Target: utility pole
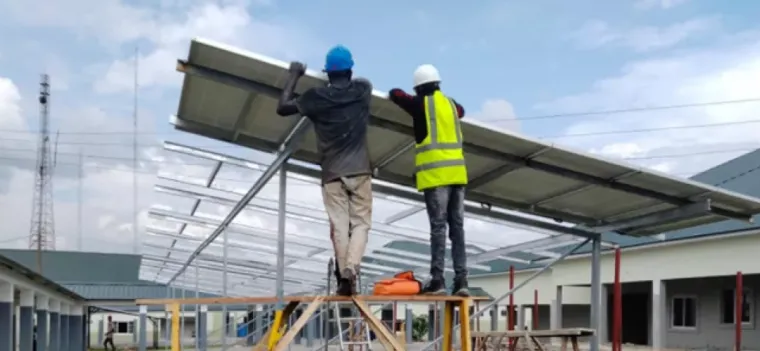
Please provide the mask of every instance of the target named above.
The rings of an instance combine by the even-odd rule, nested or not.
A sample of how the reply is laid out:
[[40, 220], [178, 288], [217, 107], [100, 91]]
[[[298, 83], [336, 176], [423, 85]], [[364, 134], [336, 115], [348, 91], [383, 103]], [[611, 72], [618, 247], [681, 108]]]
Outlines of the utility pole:
[[83, 156], [81, 148], [79, 150], [78, 161], [79, 171], [78, 176], [77, 199], [77, 226], [78, 236], [77, 247], [78, 251], [83, 251], [83, 230], [82, 226], [83, 210], [82, 212], [83, 204], [83, 187], [84, 169]]
[[52, 180], [53, 161], [50, 152], [49, 117], [50, 89], [49, 77], [46, 73], [41, 76], [39, 101], [40, 109], [40, 132], [38, 142], [34, 195], [29, 240], [29, 248], [37, 250], [37, 265], [38, 273], [42, 274], [42, 252], [46, 250], [55, 250], [55, 242], [54, 211]]
[[133, 248], [134, 254], [139, 254], [139, 244], [138, 225], [139, 219], [138, 196], [138, 115], [138, 81], [139, 59], [139, 51], [138, 47], [135, 47], [134, 68], [134, 79], [133, 124]]

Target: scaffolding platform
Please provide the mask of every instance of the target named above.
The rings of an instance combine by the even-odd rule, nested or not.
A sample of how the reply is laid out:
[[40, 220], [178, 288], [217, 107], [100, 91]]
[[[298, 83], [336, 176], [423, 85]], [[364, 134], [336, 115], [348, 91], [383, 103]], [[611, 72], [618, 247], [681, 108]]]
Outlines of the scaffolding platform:
[[[136, 300], [136, 305], [165, 305], [171, 315], [172, 323], [171, 339], [172, 351], [180, 351], [180, 337], [179, 324], [180, 304], [232, 304], [255, 303], [274, 303], [284, 300], [285, 306], [275, 317], [272, 325], [253, 348], [254, 351], [284, 351], [323, 303], [331, 302], [344, 302], [354, 304], [363, 320], [386, 350], [403, 351], [405, 347], [372, 312], [368, 304], [372, 302], [420, 302], [443, 303], [444, 307], [442, 336], [443, 340], [442, 351], [452, 351], [454, 325], [458, 325], [460, 333], [460, 350], [472, 350], [471, 322], [470, 309], [474, 301], [487, 300], [487, 298], [477, 297], [444, 296], [430, 295], [357, 295], [353, 296], [287, 296], [280, 300], [276, 297], [239, 297], [217, 298], [155, 299]], [[298, 317], [291, 325], [287, 322], [302, 304], [307, 304]], [[455, 321], [455, 310], [459, 311], [458, 316], [459, 320]]]
[[[319, 299], [324, 302], [351, 302], [354, 298], [358, 298], [364, 301], [371, 302], [457, 302], [464, 300], [477, 301], [488, 301], [489, 297], [470, 297], [427, 295], [357, 295], [353, 297], [345, 296], [284, 296], [282, 301], [286, 303], [295, 302], [307, 303]], [[166, 299], [140, 299], [136, 300], [136, 305], [168, 305], [177, 303], [180, 304], [216, 305], [255, 304], [275, 304], [278, 300], [277, 296], [267, 296], [263, 297], [232, 297], [210, 298], [188, 298]]]

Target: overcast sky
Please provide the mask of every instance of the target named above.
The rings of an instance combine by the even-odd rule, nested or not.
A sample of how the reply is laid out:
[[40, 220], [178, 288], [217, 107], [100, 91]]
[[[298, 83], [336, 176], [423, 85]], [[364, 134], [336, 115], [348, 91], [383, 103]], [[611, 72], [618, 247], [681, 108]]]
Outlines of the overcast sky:
[[[372, 79], [377, 89], [386, 91], [393, 87], [411, 88], [411, 74], [417, 65], [430, 62], [440, 67], [445, 91], [464, 105], [470, 117], [537, 137], [685, 177], [757, 148], [758, 103], [750, 100], [759, 98], [756, 87], [760, 77], [760, 31], [756, 19], [760, 3], [746, 1], [739, 4], [712, 1], [658, 0], [526, 2], [483, 1], [465, 6], [426, 1], [407, 4], [403, 11], [383, 3], [336, 1], [239, 0], [132, 1], [112, 0], [24, 1], [0, 0], [0, 179], [1, 247], [27, 247], [32, 206], [33, 172], [39, 120], [37, 101], [39, 74], [46, 71], [52, 76], [51, 128], [58, 146], [54, 181], [57, 249], [133, 253], [132, 216], [132, 127], [135, 48], [139, 47], [139, 179], [140, 239], [146, 225], [165, 225], [148, 219], [148, 208], [157, 206], [181, 212], [189, 211], [191, 201], [155, 194], [158, 171], [203, 179], [211, 169], [212, 162], [168, 153], [161, 148], [165, 139], [266, 162], [267, 155], [172, 131], [167, 118], [176, 112], [182, 76], [174, 70], [176, 59], [186, 57], [190, 38], [200, 36], [285, 60], [299, 59], [317, 68], [328, 48], [341, 42], [354, 51], [357, 73]], [[468, 240], [485, 248], [542, 237], [536, 233], [473, 221], [468, 222]], [[258, 173], [225, 167], [218, 185], [234, 191], [246, 191]], [[291, 199], [321, 211], [320, 189], [307, 183], [293, 181]], [[327, 236], [325, 226], [302, 220], [289, 220], [288, 231], [319, 238]], [[249, 212], [242, 221], [251, 226], [274, 230], [275, 216]], [[377, 200], [374, 216], [379, 222], [405, 207]], [[418, 229], [410, 234], [424, 238], [428, 226], [421, 212], [400, 224]], [[223, 216], [228, 208], [208, 205], [200, 210], [209, 215]], [[276, 185], [270, 185], [262, 196], [276, 199]], [[77, 220], [80, 184], [82, 221]], [[372, 245], [380, 245], [390, 239], [379, 236]], [[153, 244], [162, 245], [166, 239], [151, 237]], [[494, 230], [511, 234], [493, 237]]]

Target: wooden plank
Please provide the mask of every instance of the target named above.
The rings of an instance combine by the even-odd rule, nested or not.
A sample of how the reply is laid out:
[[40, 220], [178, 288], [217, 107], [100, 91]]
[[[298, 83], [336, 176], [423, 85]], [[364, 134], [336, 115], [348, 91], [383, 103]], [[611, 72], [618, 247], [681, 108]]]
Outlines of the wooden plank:
[[[551, 337], [590, 336], [595, 334], [594, 329], [582, 328], [567, 328], [569, 329], [545, 330], [537, 330], [529, 331], [529, 336], [536, 337]], [[471, 332], [472, 337], [481, 337], [492, 336], [497, 337], [501, 336], [506, 337], [522, 337], [526, 335], [523, 331], [494, 331], [490, 332]]]
[[375, 332], [376, 337], [381, 341], [386, 350], [404, 351], [405, 349], [383, 324], [382, 322], [375, 317], [367, 304], [357, 296], [352, 297], [355, 306], [356, 306], [366, 322], [370, 325], [371, 329]]
[[[279, 332], [279, 330], [276, 330], [274, 325], [270, 325], [270, 326], [264, 336], [261, 337], [257, 343], [252, 349], [254, 351], [263, 351], [268, 349], [269, 343], [271, 337], [273, 332]], [[291, 314], [295, 311], [299, 304], [300, 303], [295, 302], [291, 302], [287, 304], [283, 311], [282, 320], [283, 323], [287, 323]], [[277, 336], [275, 334], [275, 339]]]
[[[160, 305], [175, 304], [175, 303], [188, 305], [192, 304], [207, 305], [253, 304], [273, 304], [277, 302], [277, 297], [263, 296], [265, 297], [230, 297], [208, 298], [161, 299], [139, 299], [135, 300], [135, 305]], [[364, 301], [371, 302], [391, 302], [395, 301], [404, 302], [460, 302], [466, 299], [472, 301], [483, 300], [489, 300], [489, 297], [470, 297], [466, 298], [457, 296], [419, 295], [359, 295], [358, 298]], [[352, 302], [351, 297], [343, 296], [285, 296], [284, 302], [311, 302], [318, 297], [322, 297], [324, 302]]]
[[297, 320], [288, 330], [284, 336], [279, 340], [273, 351], [282, 351], [286, 349], [317, 309], [323, 302], [323, 297], [318, 297], [310, 303]]

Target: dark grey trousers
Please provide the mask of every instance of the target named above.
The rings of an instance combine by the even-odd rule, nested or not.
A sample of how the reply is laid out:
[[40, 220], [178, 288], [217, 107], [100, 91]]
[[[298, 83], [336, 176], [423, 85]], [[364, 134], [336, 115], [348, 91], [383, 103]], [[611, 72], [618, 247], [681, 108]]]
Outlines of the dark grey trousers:
[[431, 253], [431, 263], [430, 274], [433, 279], [443, 279], [446, 250], [446, 235], [448, 226], [448, 237], [451, 241], [451, 254], [456, 281], [466, 280], [468, 273], [466, 267], [465, 234], [463, 225], [464, 219], [464, 207], [465, 187], [460, 185], [452, 185], [423, 190], [431, 231], [430, 241]]

